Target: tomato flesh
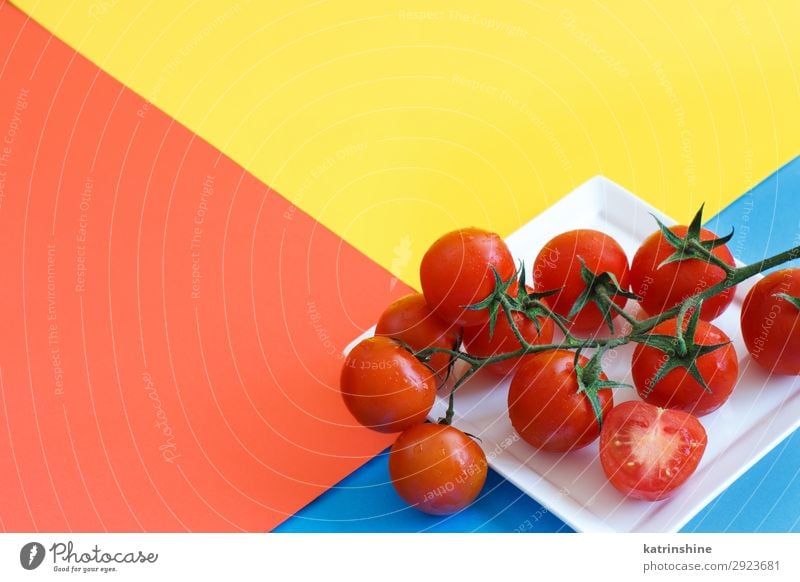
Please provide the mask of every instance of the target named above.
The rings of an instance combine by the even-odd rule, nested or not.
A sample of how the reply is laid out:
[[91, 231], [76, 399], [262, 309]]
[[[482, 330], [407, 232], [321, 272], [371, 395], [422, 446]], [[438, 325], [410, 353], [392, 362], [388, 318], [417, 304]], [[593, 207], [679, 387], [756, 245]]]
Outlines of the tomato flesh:
[[632, 498], [653, 501], [667, 498], [693, 474], [703, 456], [707, 443], [707, 437], [703, 426], [693, 415], [680, 411], [663, 409], [643, 402], [627, 401], [613, 408], [605, 420], [600, 436], [600, 458], [603, 469], [610, 482], [618, 491]]
[[435, 515], [448, 515], [464, 509], [478, 496], [486, 480], [488, 466], [484, 452], [474, 440], [461, 431], [451, 426], [440, 424], [418, 424], [401, 433], [392, 447], [389, 456], [389, 471], [395, 490], [408, 504], [423, 512]]

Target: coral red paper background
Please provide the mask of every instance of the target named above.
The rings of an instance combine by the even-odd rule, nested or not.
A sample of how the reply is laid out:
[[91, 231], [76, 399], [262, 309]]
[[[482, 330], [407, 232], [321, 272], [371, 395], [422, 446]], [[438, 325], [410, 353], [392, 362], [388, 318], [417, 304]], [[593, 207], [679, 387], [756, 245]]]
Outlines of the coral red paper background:
[[[0, 247], [4, 261], [0, 301], [0, 528], [9, 531], [268, 531], [385, 447], [387, 438], [356, 427], [336, 393], [341, 348], [376, 318], [385, 302], [407, 291], [383, 270], [192, 133], [97, 68], [9, 4], [1, 4], [0, 17], [0, 83]], [[360, 281], [360, 286], [338, 284], [339, 280]]]

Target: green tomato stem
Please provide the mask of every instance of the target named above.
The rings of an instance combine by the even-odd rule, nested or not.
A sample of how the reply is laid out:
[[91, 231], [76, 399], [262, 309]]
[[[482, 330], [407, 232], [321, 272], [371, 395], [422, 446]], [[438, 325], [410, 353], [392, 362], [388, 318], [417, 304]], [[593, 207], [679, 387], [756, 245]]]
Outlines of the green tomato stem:
[[609, 306], [613, 309], [622, 317], [629, 323], [633, 326], [638, 325], [638, 320], [613, 301], [609, 299]]

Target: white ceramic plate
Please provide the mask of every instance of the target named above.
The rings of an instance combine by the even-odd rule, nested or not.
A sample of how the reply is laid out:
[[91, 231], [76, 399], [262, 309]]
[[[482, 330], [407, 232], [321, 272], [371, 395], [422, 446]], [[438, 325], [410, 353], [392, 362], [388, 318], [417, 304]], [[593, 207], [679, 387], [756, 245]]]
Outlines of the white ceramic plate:
[[[755, 280], [739, 285], [734, 302], [714, 323], [730, 336], [739, 355], [740, 376], [730, 400], [717, 411], [700, 419], [708, 434], [708, 447], [697, 471], [670, 499], [653, 503], [627, 499], [609, 485], [599, 464], [597, 442], [581, 450], [565, 454], [539, 452], [517, 436], [508, 419], [506, 402], [509, 380], [499, 381], [490, 374], [478, 374], [458, 390], [454, 426], [480, 437], [490, 465], [499, 473], [579, 532], [676, 532], [735, 480], [800, 425], [800, 382], [797, 378], [769, 377], [750, 360], [741, 338], [739, 316], [743, 298]], [[657, 228], [651, 213], [667, 224], [676, 223], [634, 195], [604, 177], [599, 176], [589, 180], [511, 235], [506, 240], [516, 260], [524, 260], [528, 270], [536, 255], [548, 240], [559, 233], [577, 228], [593, 228], [607, 233], [616, 239], [631, 259], [643, 239]], [[610, 377], [631, 384], [630, 359], [633, 347], [625, 346], [606, 356], [604, 369]], [[446, 394], [440, 394], [432, 411], [431, 420], [443, 416], [447, 406]], [[616, 389], [615, 403], [637, 398], [633, 389]], [[347, 348], [374, 333], [369, 329]], [[625, 324], [619, 318], [614, 322], [619, 326]]]

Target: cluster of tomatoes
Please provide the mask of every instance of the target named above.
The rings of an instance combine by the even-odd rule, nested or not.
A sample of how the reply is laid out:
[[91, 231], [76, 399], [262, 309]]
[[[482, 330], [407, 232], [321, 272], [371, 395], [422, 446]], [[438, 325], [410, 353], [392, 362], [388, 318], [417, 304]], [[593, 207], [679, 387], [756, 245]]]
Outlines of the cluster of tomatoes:
[[[708, 440], [699, 418], [723, 406], [737, 383], [738, 357], [727, 335], [712, 323], [733, 301], [734, 287], [721, 284], [737, 271], [725, 239], [699, 227], [699, 214], [692, 225], [660, 228], [644, 241], [630, 263], [621, 246], [608, 234], [586, 229], [565, 232], [548, 242], [534, 259], [532, 288], [526, 285], [505, 242], [496, 234], [475, 228], [453, 231], [436, 240], [421, 262], [422, 293], [409, 295], [390, 305], [379, 319], [375, 336], [358, 343], [347, 356], [341, 377], [341, 390], [347, 407], [361, 424], [381, 432], [400, 433], [389, 454], [389, 470], [397, 493], [413, 507], [432, 514], [448, 514], [466, 507], [478, 496], [486, 478], [487, 460], [475, 438], [450, 425], [453, 410], [438, 424], [425, 423], [438, 389], [453, 376], [454, 362], [462, 356], [477, 371], [512, 377], [508, 397], [508, 416], [520, 438], [539, 450], [566, 453], [586, 446], [598, 439], [601, 465], [613, 487], [638, 500], [664, 500], [696, 470]], [[771, 373], [800, 375], [800, 269], [783, 269], [760, 280], [747, 295], [740, 318], [743, 336], [752, 359]], [[628, 321], [629, 340], [636, 343], [631, 363], [633, 383], [640, 399], [614, 405], [613, 389], [620, 385], [604, 376], [601, 358], [584, 355], [584, 347], [603, 348], [602, 338], [613, 338], [615, 317]], [[624, 309], [633, 297], [640, 304], [639, 320]], [[692, 298], [717, 286], [720, 292], [705, 295], [703, 302], [691, 303]]]

